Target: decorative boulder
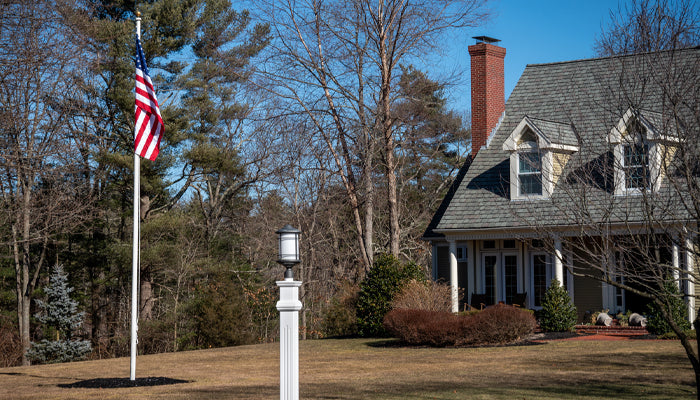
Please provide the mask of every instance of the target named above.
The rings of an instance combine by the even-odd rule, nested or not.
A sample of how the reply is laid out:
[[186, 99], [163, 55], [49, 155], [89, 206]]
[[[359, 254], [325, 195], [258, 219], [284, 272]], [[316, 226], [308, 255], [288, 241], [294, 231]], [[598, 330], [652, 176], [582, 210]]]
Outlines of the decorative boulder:
[[629, 318], [629, 325], [632, 326], [637, 326], [646, 327], [647, 323], [647, 318], [646, 318], [641, 315], [637, 313], [632, 313]]
[[612, 317], [607, 314], [608, 313], [601, 312], [597, 317], [596, 321], [596, 325], [609, 326], [611, 325], [612, 321]]

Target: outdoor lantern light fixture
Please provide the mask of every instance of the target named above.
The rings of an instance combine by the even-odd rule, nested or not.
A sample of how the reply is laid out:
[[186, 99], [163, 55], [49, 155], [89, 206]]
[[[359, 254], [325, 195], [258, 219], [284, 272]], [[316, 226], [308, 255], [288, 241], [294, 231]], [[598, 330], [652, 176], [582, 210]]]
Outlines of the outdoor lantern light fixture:
[[299, 300], [299, 288], [303, 282], [294, 280], [292, 268], [299, 263], [299, 236], [301, 231], [287, 224], [277, 231], [279, 243], [279, 254], [278, 263], [286, 267], [283, 281], [276, 281], [277, 285], [280, 289], [280, 300], [277, 304], [277, 309], [280, 313], [280, 400], [299, 400], [299, 365], [298, 314], [303, 305]]
[[288, 224], [277, 231], [279, 243], [279, 254], [278, 263], [279, 263], [286, 267], [285, 276], [284, 274], [285, 280], [293, 280], [293, 274], [292, 267], [300, 262], [299, 257], [299, 236], [301, 231]]

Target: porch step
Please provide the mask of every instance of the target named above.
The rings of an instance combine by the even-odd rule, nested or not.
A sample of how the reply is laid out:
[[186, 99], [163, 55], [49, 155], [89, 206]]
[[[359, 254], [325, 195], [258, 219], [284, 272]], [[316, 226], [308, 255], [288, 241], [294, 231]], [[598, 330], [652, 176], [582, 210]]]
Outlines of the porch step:
[[635, 326], [609, 326], [587, 325], [575, 325], [575, 332], [580, 333], [609, 335], [616, 335], [637, 336], [648, 335], [649, 333], [645, 327]]

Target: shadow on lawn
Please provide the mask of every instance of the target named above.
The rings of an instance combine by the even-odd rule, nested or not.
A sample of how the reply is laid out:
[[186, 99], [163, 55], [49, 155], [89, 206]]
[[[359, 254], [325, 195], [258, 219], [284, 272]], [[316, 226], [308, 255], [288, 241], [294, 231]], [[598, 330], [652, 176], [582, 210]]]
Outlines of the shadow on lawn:
[[145, 377], [143, 378], [138, 378], [132, 381], [128, 378], [102, 378], [90, 379], [67, 384], [59, 384], [56, 386], [63, 388], [117, 388], [138, 387], [153, 386], [168, 385], [191, 382], [190, 381], [163, 377]]
[[563, 399], [594, 400], [611, 398], [629, 400], [648, 399], [663, 400], [671, 398], [680, 399], [693, 399], [694, 392], [691, 387], [670, 387], [653, 383], [645, 384], [614, 383], [610, 382], [591, 384], [587, 382], [541, 382], [533, 383], [517, 380], [508, 383], [500, 380], [491, 382], [419, 382], [407, 383], [395, 382], [359, 387], [339, 382], [328, 382], [321, 384], [307, 384], [302, 387], [301, 398], [324, 400], [337, 399], [382, 399], [386, 398], [407, 400], [411, 399], [440, 398], [448, 399], [519, 398]]

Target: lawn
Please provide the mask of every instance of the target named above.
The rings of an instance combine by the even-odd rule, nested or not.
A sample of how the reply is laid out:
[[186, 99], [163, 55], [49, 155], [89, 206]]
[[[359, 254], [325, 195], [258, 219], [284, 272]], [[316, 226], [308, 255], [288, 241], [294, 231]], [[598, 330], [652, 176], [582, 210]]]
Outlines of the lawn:
[[[674, 341], [554, 341], [537, 345], [485, 348], [409, 348], [397, 346], [394, 341], [357, 339], [303, 341], [300, 346], [300, 398], [305, 399], [629, 399], [695, 399], [694, 374], [679, 343]], [[278, 344], [257, 345], [143, 356], [137, 359], [137, 377], [163, 377], [189, 381], [171, 385], [108, 389], [65, 388], [58, 386], [85, 380], [129, 376], [129, 359], [125, 358], [39, 366], [0, 369], [0, 399], [243, 399], [279, 399], [279, 349]]]

